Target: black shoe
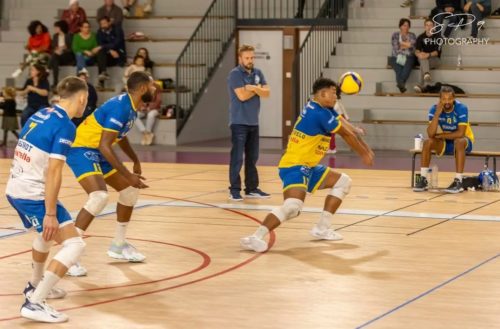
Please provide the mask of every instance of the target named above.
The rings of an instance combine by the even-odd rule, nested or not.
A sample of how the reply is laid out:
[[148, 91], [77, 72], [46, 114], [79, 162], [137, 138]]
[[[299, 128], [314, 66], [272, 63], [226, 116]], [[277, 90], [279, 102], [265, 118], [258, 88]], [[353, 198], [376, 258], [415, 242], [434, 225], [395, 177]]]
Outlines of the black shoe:
[[462, 184], [462, 181], [457, 178], [456, 177], [449, 187], [444, 190], [445, 192], [455, 194], [459, 193], [464, 191]]
[[427, 190], [428, 190], [428, 183], [426, 177], [420, 177], [415, 183], [415, 185], [413, 189], [414, 192], [423, 192]]
[[249, 198], [262, 199], [269, 198], [271, 197], [270, 194], [266, 193], [261, 190], [257, 188], [257, 189], [252, 190], [250, 191], [246, 191], [245, 194], [245, 198]]

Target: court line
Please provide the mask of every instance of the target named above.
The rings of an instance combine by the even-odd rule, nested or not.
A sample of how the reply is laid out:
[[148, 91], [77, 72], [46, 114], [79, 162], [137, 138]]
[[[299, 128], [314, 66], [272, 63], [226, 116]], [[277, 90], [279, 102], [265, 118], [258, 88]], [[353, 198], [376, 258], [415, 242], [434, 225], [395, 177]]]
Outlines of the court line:
[[443, 282], [407, 301], [382, 314], [364, 323], [356, 328], [357, 329], [364, 328], [381, 319], [391, 314], [420, 299], [443, 287], [460, 278], [472, 272], [482, 266], [494, 260], [500, 256], [500, 252], [498, 254], [485, 260], [478, 264], [457, 275]]
[[407, 236], [411, 236], [415, 234], [419, 233], [425, 230], [429, 229], [447, 222], [455, 219], [464, 215], [468, 214], [472, 212], [491, 205], [499, 201], [500, 201], [500, 199], [498, 199], [493, 201], [465, 212], [456, 216], [428, 226], [415, 231], [407, 234]]

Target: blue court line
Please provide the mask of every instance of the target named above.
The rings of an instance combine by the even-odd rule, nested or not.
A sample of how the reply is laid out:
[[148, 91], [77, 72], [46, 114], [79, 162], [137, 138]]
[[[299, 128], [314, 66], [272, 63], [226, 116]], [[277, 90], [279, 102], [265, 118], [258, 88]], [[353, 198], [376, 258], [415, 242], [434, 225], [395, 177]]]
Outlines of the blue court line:
[[450, 283], [486, 264], [487, 263], [492, 261], [499, 257], [500, 257], [500, 253], [496, 255], [455, 276], [440, 284], [428, 290], [398, 306], [372, 319], [355, 328], [358, 329], [364, 328], [377, 321], [391, 314], [417, 300], [422, 298], [436, 290], [437, 290]]

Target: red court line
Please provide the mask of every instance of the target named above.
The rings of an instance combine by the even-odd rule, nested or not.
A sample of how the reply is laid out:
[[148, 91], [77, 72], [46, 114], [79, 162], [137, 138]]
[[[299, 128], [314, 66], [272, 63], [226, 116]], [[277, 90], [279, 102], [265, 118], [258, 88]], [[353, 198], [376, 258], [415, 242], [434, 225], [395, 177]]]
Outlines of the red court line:
[[[130, 287], [156, 283], [171, 280], [192, 274], [200, 271], [207, 267], [211, 262], [210, 256], [202, 251], [189, 247], [153, 240], [139, 239], [131, 238], [127, 238], [130, 240], [155, 243], [178, 247], [179, 248], [188, 250], [198, 254], [202, 257], [202, 263], [195, 268], [186, 272], [172, 276], [159, 279], [146, 281], [137, 283], [130, 283], [114, 286], [110, 286], [93, 288], [74, 290], [66, 291], [69, 293], [81, 292], [90, 291], [96, 291]], [[0, 297], [4, 297], [22, 295], [22, 293], [13, 293], [9, 294], [0, 294]], [[108, 238], [112, 239], [113, 237], [109, 236], [91, 235], [86, 235], [86, 237]]]
[[[168, 287], [136, 294], [93, 303], [86, 304], [78, 306], [60, 309], [59, 311], [66, 311], [90, 307], [134, 298], [171, 290], [201, 282], [220, 276], [244, 266], [252, 262], [267, 252], [256, 254], [247, 260], [226, 269], [204, 277], [194, 280]], [[167, 196], [163, 196], [151, 194], [141, 194], [141, 195], [154, 197], [167, 198], [175, 200], [195, 203], [208, 206], [241, 215], [261, 225], [261, 223], [258, 219], [242, 212], [230, 209], [221, 208], [210, 204]], [[274, 231], [271, 231], [269, 235], [269, 250], [274, 244], [276, 236]], [[6, 318], [0, 318], [0, 322], [13, 320], [22, 318], [19, 315], [14, 317]]]

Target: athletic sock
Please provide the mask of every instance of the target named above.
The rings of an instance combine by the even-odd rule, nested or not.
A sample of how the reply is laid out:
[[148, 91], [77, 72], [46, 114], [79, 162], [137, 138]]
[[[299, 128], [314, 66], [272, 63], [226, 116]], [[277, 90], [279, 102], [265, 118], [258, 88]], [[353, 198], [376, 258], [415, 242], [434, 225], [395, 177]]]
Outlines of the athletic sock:
[[429, 171], [429, 168], [427, 167], [421, 167], [421, 175], [422, 177], [426, 177], [426, 179]]
[[461, 181], [462, 183], [463, 175], [462, 173], [455, 173], [455, 178], [459, 179], [460, 183]]
[[56, 274], [50, 271], [45, 271], [45, 272], [42, 279], [37, 286], [33, 294], [30, 299], [30, 301], [34, 303], [38, 303], [46, 299], [50, 291], [60, 279]]
[[324, 209], [320, 216], [320, 218], [317, 224], [316, 224], [318, 228], [322, 231], [324, 231], [330, 228], [332, 224], [332, 222], [333, 214], [325, 210]]
[[116, 233], [114, 241], [115, 244], [120, 245], [124, 244], [125, 242], [125, 238], [127, 227], [129, 222], [117, 222]]
[[268, 228], [266, 226], [262, 225], [260, 225], [254, 234], [254, 236], [260, 239], [263, 239], [269, 232]]
[[35, 287], [38, 285], [42, 278], [44, 273], [45, 262], [42, 263], [33, 261], [32, 264], [33, 269], [32, 276], [31, 281], [30, 279], [31, 284]]

